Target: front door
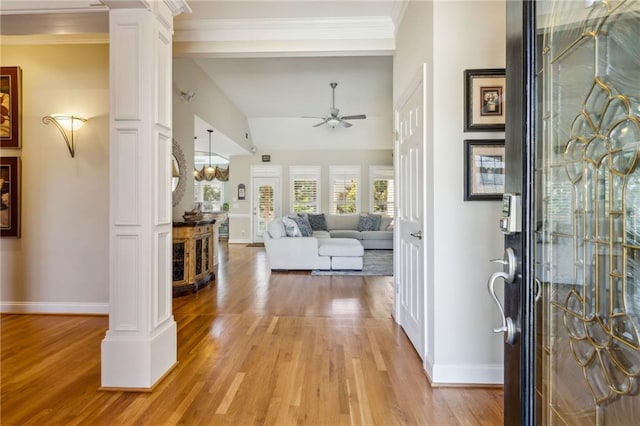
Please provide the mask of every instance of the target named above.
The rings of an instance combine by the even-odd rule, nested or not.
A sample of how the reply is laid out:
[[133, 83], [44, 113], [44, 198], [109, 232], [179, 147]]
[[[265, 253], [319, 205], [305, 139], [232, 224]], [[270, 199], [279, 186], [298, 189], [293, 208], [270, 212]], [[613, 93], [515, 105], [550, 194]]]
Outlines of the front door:
[[397, 196], [396, 268], [395, 278], [396, 294], [396, 320], [403, 328], [421, 358], [425, 358], [425, 292], [424, 271], [425, 267], [424, 232], [425, 228], [424, 183], [424, 123], [425, 119], [424, 68], [401, 99], [396, 110], [396, 127], [397, 137], [395, 149], [397, 161], [395, 165], [396, 175], [399, 190]]
[[514, 26], [522, 30], [508, 33], [507, 82], [516, 85], [508, 91], [519, 95], [506, 100], [511, 113], [507, 126], [507, 191], [522, 193], [523, 234], [506, 237], [505, 244], [517, 250], [522, 280], [505, 285], [505, 312], [517, 321], [519, 332], [514, 344], [505, 343], [505, 424], [563, 424], [624, 425], [637, 424], [640, 412], [640, 173], [640, 1], [594, 1], [540, 0], [536, 2], [507, 2], [508, 28]]
[[253, 190], [253, 230], [252, 243], [258, 243], [263, 242], [263, 235], [269, 222], [280, 215], [280, 196], [279, 192], [280, 184], [280, 177], [254, 177], [252, 186]]

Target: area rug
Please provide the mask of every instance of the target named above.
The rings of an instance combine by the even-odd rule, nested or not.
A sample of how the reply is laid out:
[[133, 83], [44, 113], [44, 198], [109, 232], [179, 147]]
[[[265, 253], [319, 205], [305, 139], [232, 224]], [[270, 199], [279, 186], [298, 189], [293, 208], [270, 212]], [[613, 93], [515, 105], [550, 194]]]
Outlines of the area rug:
[[363, 270], [361, 271], [346, 270], [342, 271], [322, 270], [313, 270], [311, 275], [343, 275], [366, 276], [393, 276], [393, 250], [365, 250], [363, 262]]

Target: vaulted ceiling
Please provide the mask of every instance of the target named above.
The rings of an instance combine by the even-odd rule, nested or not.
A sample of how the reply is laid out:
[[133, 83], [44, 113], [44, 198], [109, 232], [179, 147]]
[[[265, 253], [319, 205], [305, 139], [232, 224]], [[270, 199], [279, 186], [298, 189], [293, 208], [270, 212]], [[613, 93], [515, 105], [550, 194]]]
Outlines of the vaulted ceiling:
[[[248, 118], [254, 143], [260, 150], [289, 149], [375, 149], [392, 147], [392, 58], [396, 25], [403, 12], [405, 0], [323, 0], [263, 0], [249, 1], [187, 0], [192, 12], [175, 18], [174, 56], [193, 58], [227, 96]], [[2, 34], [63, 34], [108, 31], [107, 0], [71, 0], [65, 1], [1, 0]], [[332, 100], [329, 82], [338, 82], [334, 100], [342, 115], [367, 114], [367, 120], [354, 120], [351, 128], [311, 127], [321, 120], [305, 118], [301, 116], [322, 117], [328, 115]]]

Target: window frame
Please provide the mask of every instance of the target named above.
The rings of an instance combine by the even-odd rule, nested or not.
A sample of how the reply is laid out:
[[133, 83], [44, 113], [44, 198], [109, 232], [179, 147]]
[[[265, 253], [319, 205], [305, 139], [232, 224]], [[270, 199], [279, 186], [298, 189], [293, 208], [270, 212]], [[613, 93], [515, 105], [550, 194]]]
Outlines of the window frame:
[[[223, 206], [225, 202], [225, 182], [216, 179], [209, 181], [205, 180], [199, 181], [194, 181], [194, 198], [196, 203], [201, 203], [203, 213], [204, 212], [214, 212], [223, 210]], [[216, 210], [213, 205], [211, 210], [205, 208], [204, 193], [204, 185], [218, 186], [220, 189], [220, 195], [219, 208], [220, 209]], [[217, 202], [213, 202], [214, 204]]]
[[[393, 166], [370, 166], [369, 171], [369, 212], [378, 214], [382, 214], [393, 218], [395, 214], [395, 182]], [[376, 204], [374, 194], [375, 193], [374, 186], [375, 182], [380, 180], [386, 180], [391, 182], [392, 189], [391, 193], [393, 197], [391, 203], [387, 198], [387, 212], [376, 212], [374, 208]], [[392, 214], [388, 214], [390, 210]]]
[[295, 180], [316, 180], [316, 188], [315, 211], [310, 213], [322, 213], [321, 196], [321, 166], [289, 166], [289, 204], [290, 212], [295, 212]]
[[[361, 190], [362, 184], [361, 169], [361, 165], [343, 165], [341, 166], [330, 166], [329, 181], [330, 182], [329, 203], [330, 214], [343, 215], [358, 215], [361, 211]], [[349, 180], [347, 179], [355, 180], [356, 184], [356, 198], [354, 203], [355, 211], [354, 213], [341, 213], [337, 212], [337, 206], [335, 194], [336, 194], [336, 187], [335, 189], [336, 180]]]

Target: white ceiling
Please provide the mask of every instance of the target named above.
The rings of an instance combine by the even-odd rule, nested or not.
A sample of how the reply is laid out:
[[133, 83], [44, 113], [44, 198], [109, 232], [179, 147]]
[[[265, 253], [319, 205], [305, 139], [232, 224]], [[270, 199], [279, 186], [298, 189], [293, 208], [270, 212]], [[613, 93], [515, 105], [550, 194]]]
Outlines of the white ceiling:
[[[193, 12], [177, 16], [175, 22], [174, 55], [193, 58], [227, 96], [248, 118], [254, 145], [262, 152], [279, 149], [371, 149], [392, 147], [392, 61], [394, 29], [406, 3], [402, 0], [282, 0], [230, 1], [208, 0], [187, 0]], [[105, 7], [100, 0], [35, 1], [31, 0], [0, 0], [1, 34], [59, 34], [83, 32], [89, 27], [103, 32], [108, 20]], [[338, 82], [335, 103], [341, 115], [367, 114], [367, 120], [354, 120], [351, 128], [311, 127], [320, 120], [299, 117], [304, 116], [326, 116], [332, 103], [329, 82]], [[206, 131], [198, 138], [206, 144]], [[229, 149], [223, 156], [238, 154]], [[201, 123], [200, 131], [208, 126]]]

